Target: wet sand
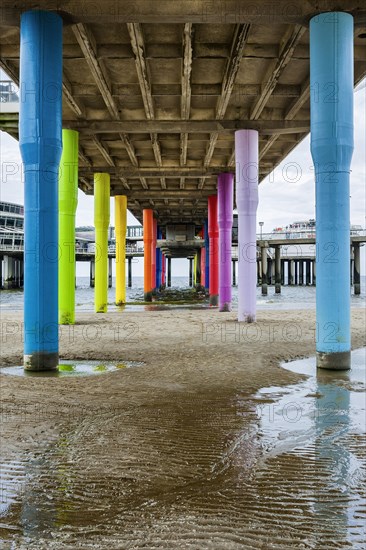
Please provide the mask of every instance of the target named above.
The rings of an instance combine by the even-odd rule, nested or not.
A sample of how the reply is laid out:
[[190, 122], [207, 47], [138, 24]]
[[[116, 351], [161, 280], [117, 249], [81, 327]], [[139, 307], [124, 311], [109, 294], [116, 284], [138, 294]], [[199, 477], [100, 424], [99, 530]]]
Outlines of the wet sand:
[[[301, 453], [285, 445], [276, 453], [269, 452], [268, 435], [258, 412], [274, 398], [262, 389], [277, 386], [280, 392], [304, 381], [306, 376], [281, 368], [280, 361], [313, 355], [315, 351], [315, 316], [313, 311], [260, 311], [255, 325], [245, 325], [236, 323], [236, 314], [204, 310], [113, 313], [106, 315], [78, 314], [76, 327], [61, 327], [60, 356], [64, 359], [144, 362], [143, 366], [89, 377], [51, 378], [25, 378], [0, 374], [2, 408], [1, 439], [2, 469], [0, 535], [4, 549], [125, 548], [207, 549], [363, 548], [356, 527], [339, 527], [339, 518], [347, 514], [349, 497], [336, 485], [328, 485], [325, 480], [327, 469], [335, 467], [324, 454], [315, 462], [320, 447], [312, 444]], [[6, 313], [2, 318], [2, 366], [20, 364], [22, 359], [21, 315]], [[365, 470], [365, 438], [361, 433], [352, 435], [352, 445], [359, 454], [360, 465], [353, 478], [354, 490], [361, 492]], [[366, 319], [364, 311], [354, 309], [352, 313], [352, 342], [354, 348], [365, 346]], [[355, 508], [356, 523], [363, 519], [366, 509]], [[273, 438], [284, 437], [274, 431]]]

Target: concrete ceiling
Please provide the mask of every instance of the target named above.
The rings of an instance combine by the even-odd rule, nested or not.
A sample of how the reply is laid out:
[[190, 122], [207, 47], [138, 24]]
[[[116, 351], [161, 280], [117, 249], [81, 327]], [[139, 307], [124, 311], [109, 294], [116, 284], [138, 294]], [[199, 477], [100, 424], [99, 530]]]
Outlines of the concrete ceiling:
[[161, 0], [85, 1], [2, 2], [0, 22], [0, 65], [17, 83], [19, 64], [19, 18], [21, 11], [35, 7], [60, 11], [64, 19], [64, 42], [63, 125], [80, 131], [79, 186], [88, 194], [93, 194], [93, 171], [111, 172], [111, 194], [127, 194], [129, 211], [141, 220], [143, 208], [153, 208], [161, 223], [195, 222], [199, 226], [207, 214], [207, 196], [215, 192], [218, 172], [235, 170], [234, 131], [241, 128], [259, 129], [260, 181], [307, 135], [309, 128], [309, 18], [318, 12], [337, 9], [352, 12], [355, 18], [355, 84], [366, 75], [366, 6], [364, 1], [314, 1], [269, 3], [264, 1], [250, 2], [235, 0]]

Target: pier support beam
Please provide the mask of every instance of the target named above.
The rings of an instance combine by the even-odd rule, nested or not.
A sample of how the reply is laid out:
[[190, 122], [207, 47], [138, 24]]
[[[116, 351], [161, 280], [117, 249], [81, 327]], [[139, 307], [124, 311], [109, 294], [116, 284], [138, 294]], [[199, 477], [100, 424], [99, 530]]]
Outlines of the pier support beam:
[[127, 197], [123, 195], [117, 195], [115, 198], [115, 229], [116, 251], [116, 260], [115, 264], [116, 268], [116, 286], [115, 301], [116, 305], [122, 305], [126, 303], [126, 243], [127, 221]]
[[169, 255], [167, 258], [167, 286], [170, 287], [171, 287], [171, 258]]
[[[353, 17], [345, 12], [321, 13], [310, 20], [311, 151], [315, 168], [316, 186], [316, 206], [317, 274], [316, 297], [317, 343], [317, 367], [332, 369], [347, 369], [351, 367], [350, 292], [350, 166], [354, 147], [353, 128], [354, 58], [353, 54], [354, 34]], [[336, 270], [333, 263], [329, 263], [329, 242], [333, 245], [335, 252]], [[337, 100], [329, 101], [329, 82]]]
[[236, 284], [236, 262], [233, 258], [232, 263], [232, 284], [235, 288]]
[[210, 306], [218, 306], [219, 280], [219, 237], [218, 214], [218, 206], [217, 195], [212, 195], [208, 197], [208, 223], [209, 245], [209, 265], [210, 279], [209, 284]]
[[[306, 266], [306, 286], [310, 286], [311, 282], [311, 264], [310, 260], [306, 260], [305, 264]], [[328, 265], [328, 268], [331, 269], [331, 266]]]
[[256, 301], [257, 267], [256, 226], [256, 215], [258, 203], [258, 132], [254, 130], [238, 130], [235, 134], [236, 178], [236, 201], [238, 213], [238, 321], [254, 322], [256, 318]]
[[166, 258], [165, 254], [162, 253], [161, 255], [162, 265], [162, 276], [161, 283], [162, 281], [162, 286], [165, 287], [166, 283]]
[[210, 267], [209, 260], [210, 256], [209, 245], [208, 224], [208, 220], [205, 220], [204, 228], [205, 250], [205, 279], [204, 285], [207, 290], [209, 289]]
[[280, 295], [281, 291], [281, 250], [280, 245], [276, 245], [275, 248], [275, 293]]
[[218, 176], [218, 214], [219, 236], [219, 310], [222, 312], [231, 311], [232, 307], [231, 270], [232, 224], [233, 226], [233, 201], [234, 175], [231, 173], [223, 173]]
[[203, 249], [199, 249], [196, 254], [196, 258], [195, 275], [195, 285], [201, 285], [201, 250]]
[[78, 199], [78, 132], [72, 130], [62, 129], [62, 136], [63, 149], [60, 163], [59, 176], [59, 252], [60, 250], [58, 267], [59, 283], [58, 296], [59, 312], [59, 324], [66, 325], [75, 323], [75, 275], [76, 271], [75, 248], [75, 217]]
[[108, 288], [112, 288], [113, 282], [113, 264], [112, 257], [108, 257]]
[[354, 287], [354, 294], [356, 295], [360, 295], [361, 291], [360, 278], [360, 245], [358, 242], [353, 244], [354, 252], [354, 269], [353, 273]]
[[193, 285], [193, 258], [189, 257], [191, 258], [188, 258], [189, 264], [189, 287], [192, 287]]
[[110, 217], [110, 175], [106, 173], [96, 173], [94, 176], [94, 213], [95, 235], [95, 313], [106, 313], [108, 308], [108, 232]]
[[93, 258], [90, 262], [90, 287], [94, 288], [95, 286], [95, 261]]
[[268, 267], [268, 259], [267, 252], [268, 248], [264, 243], [261, 247], [261, 255], [262, 279], [261, 283], [262, 289], [262, 295], [267, 295], [268, 293], [268, 271], [267, 273]]
[[304, 283], [304, 264], [302, 259], [300, 259], [299, 264], [299, 286], [302, 286]]
[[312, 270], [311, 269], [312, 275], [311, 282], [312, 286], [316, 286], [316, 262], [315, 260], [311, 260], [311, 264]]
[[21, 17], [20, 32], [20, 85], [19, 142], [25, 173], [24, 196], [25, 205], [24, 228], [25, 284], [24, 293], [24, 369], [37, 371], [48, 370], [56, 370], [58, 366], [58, 180], [59, 166], [62, 150], [62, 38], [63, 26], [61, 17], [55, 13], [35, 10], [24, 12]]
[[152, 302], [152, 244], [154, 236], [154, 228], [153, 209], [143, 209], [143, 229], [144, 251], [144, 300], [147, 302]]
[[292, 286], [294, 283], [294, 260], [289, 260], [288, 263], [288, 285]]
[[0, 255], [0, 289], [4, 288], [3, 287], [3, 259]]
[[131, 288], [132, 286], [132, 258], [130, 255], [128, 258], [128, 287]]
[[15, 260], [13, 257], [9, 256], [4, 256], [4, 289], [13, 289], [15, 286]]

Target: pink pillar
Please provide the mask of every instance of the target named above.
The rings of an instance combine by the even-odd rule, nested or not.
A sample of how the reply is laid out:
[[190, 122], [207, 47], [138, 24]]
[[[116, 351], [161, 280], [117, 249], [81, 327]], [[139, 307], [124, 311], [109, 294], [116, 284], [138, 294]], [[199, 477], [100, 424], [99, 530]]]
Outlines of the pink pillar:
[[233, 213], [233, 186], [234, 176], [230, 173], [221, 173], [218, 178], [218, 213], [219, 235], [219, 311], [231, 311], [232, 304], [231, 275], [231, 253], [232, 235]]
[[236, 201], [238, 213], [238, 315], [238, 321], [254, 322], [256, 318], [256, 301], [257, 267], [256, 226], [256, 214], [258, 203], [258, 132], [254, 130], [240, 130], [235, 132], [236, 180]]
[[155, 217], [153, 220], [153, 237], [151, 247], [152, 260], [151, 261], [151, 282], [153, 292], [155, 290], [157, 286], [156, 275], [156, 252], [157, 230], [157, 220]]
[[208, 198], [208, 223], [209, 245], [209, 284], [210, 306], [218, 306], [219, 279], [219, 243], [218, 208], [217, 195], [210, 195]]

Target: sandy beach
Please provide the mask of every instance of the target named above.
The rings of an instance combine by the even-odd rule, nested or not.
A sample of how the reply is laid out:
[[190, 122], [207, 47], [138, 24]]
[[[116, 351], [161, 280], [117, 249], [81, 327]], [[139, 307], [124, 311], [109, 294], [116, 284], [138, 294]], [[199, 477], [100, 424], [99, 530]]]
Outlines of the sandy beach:
[[[290, 453], [264, 461], [265, 451], [261, 445], [256, 410], [258, 389], [273, 386], [282, 387], [300, 382], [304, 377], [281, 368], [280, 361], [315, 355], [315, 311], [260, 311], [256, 323], [251, 325], [237, 324], [236, 314], [204, 310], [151, 311], [106, 314], [78, 313], [76, 326], [60, 328], [60, 357], [64, 359], [95, 359], [101, 361], [142, 361], [145, 365], [98, 376], [79, 378], [23, 378], [1, 374], [1, 450], [7, 496], [1, 522], [1, 536], [11, 549], [90, 548], [231, 548], [315, 548], [320, 541], [327, 548], [351, 548], [343, 534], [334, 535], [331, 518], [319, 519], [304, 495], [321, 491], [321, 476], [305, 483], [300, 495], [301, 475], [317, 467]], [[22, 361], [22, 314], [2, 313], [2, 346], [1, 365], [20, 365]], [[366, 319], [364, 310], [352, 309], [352, 348], [365, 347]]]

